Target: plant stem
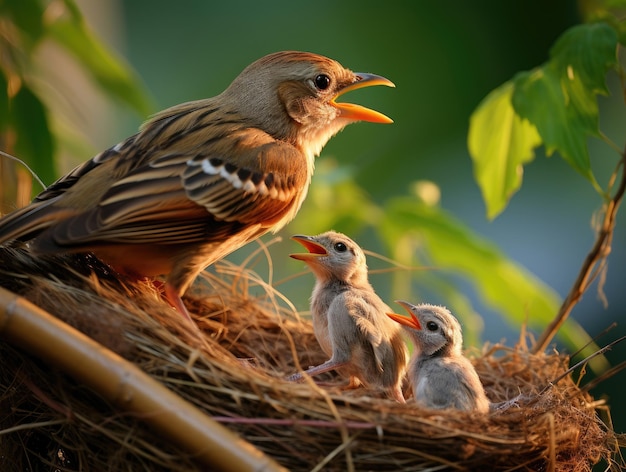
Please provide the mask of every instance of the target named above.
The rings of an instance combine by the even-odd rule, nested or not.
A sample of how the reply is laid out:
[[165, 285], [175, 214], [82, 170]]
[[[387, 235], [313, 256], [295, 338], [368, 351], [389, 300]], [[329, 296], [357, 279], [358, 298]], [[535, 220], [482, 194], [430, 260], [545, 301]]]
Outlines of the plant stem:
[[626, 148], [611, 179], [616, 179], [621, 170], [621, 179], [613, 197], [607, 202], [602, 225], [598, 232], [594, 245], [586, 257], [575, 281], [562, 304], [556, 317], [539, 337], [532, 349], [532, 353], [538, 353], [545, 350], [582, 296], [600, 272], [604, 263], [610, 252], [617, 212], [626, 190]]

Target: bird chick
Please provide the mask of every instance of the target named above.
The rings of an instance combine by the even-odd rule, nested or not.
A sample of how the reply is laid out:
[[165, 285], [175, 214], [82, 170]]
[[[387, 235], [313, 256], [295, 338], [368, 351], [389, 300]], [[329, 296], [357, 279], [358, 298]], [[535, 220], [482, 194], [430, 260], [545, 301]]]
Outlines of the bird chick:
[[480, 380], [472, 364], [462, 353], [462, 331], [458, 321], [445, 307], [426, 304], [414, 305], [404, 301], [396, 301], [408, 311], [410, 318], [389, 312], [388, 316], [402, 325], [414, 344], [415, 350], [408, 368], [408, 374], [415, 401], [423, 407], [434, 409], [444, 409], [448, 408], [485, 413], [489, 411], [490, 405]]
[[[345, 235], [332, 231], [316, 236], [297, 235], [291, 238], [304, 246], [309, 252], [300, 254], [291, 254], [292, 258], [304, 261], [314, 273], [316, 281], [311, 300], [312, 321], [315, 335], [322, 349], [331, 358], [321, 365], [307, 369], [306, 374], [313, 376], [335, 369], [350, 379], [350, 386], [356, 386], [362, 383], [367, 387], [381, 389], [398, 402], [405, 403], [401, 388], [408, 358], [408, 351], [402, 340], [401, 329], [385, 315], [390, 309], [376, 294], [369, 282], [365, 255], [360, 247]], [[300, 380], [303, 375], [299, 373], [290, 377], [291, 380]]]
[[375, 85], [394, 86], [390, 81], [377, 75], [353, 72], [328, 58], [307, 52], [285, 51], [265, 56], [244, 69], [225, 91], [215, 97], [181, 104], [157, 113], [134, 135], [80, 165], [37, 196], [31, 204], [0, 219], [0, 245], [12, 240], [27, 241], [34, 253], [63, 253], [92, 252], [120, 273], [141, 277], [165, 276], [165, 296], [178, 311], [189, 318], [181, 297], [198, 274], [206, 267], [268, 231], [277, 231], [294, 218], [306, 196], [314, 168], [314, 160], [328, 140], [348, 124], [358, 121], [392, 123], [385, 115], [358, 105], [336, 102], [337, 98], [350, 90]]

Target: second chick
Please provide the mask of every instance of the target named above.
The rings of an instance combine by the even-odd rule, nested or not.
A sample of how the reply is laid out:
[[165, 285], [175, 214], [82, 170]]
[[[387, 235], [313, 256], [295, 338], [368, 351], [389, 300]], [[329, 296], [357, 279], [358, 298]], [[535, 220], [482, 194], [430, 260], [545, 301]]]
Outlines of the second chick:
[[456, 318], [445, 307], [427, 304], [414, 305], [404, 301], [396, 301], [408, 311], [411, 318], [388, 312], [389, 317], [404, 326], [415, 346], [415, 350], [409, 366], [408, 373], [415, 401], [420, 405], [432, 409], [445, 409], [450, 408], [485, 413], [489, 412], [490, 404], [478, 375], [472, 364], [462, 353], [462, 335], [461, 326]]
[[[365, 255], [360, 247], [348, 237], [340, 233], [331, 231], [315, 236], [298, 235], [291, 237], [310, 252], [290, 255], [293, 259], [303, 260], [312, 270], [316, 278], [316, 282], [311, 299], [311, 308], [314, 333], [322, 349], [331, 358], [321, 365], [309, 368], [306, 373], [312, 376], [337, 369], [342, 375], [349, 376], [351, 386], [357, 386], [361, 381], [366, 387], [383, 389], [392, 399], [405, 403], [401, 388], [409, 355], [402, 338], [400, 327], [385, 315], [390, 309], [377, 295], [369, 282]], [[291, 375], [290, 380], [296, 381], [302, 379], [302, 373]]]

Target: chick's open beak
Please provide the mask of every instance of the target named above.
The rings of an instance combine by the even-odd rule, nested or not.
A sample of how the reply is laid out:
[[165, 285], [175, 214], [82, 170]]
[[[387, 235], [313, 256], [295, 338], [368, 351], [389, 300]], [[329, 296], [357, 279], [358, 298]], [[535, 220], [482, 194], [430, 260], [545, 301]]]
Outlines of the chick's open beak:
[[385, 123], [383, 124], [393, 123], [393, 120], [381, 113], [356, 104], [346, 103], [336, 103], [337, 98], [349, 91], [371, 86], [380, 85], [396, 87], [391, 81], [381, 76], [365, 73], [354, 73], [357, 77], [356, 81], [340, 90], [330, 103], [335, 107], [340, 110], [342, 118], [348, 119], [354, 121], [364, 121], [376, 123]]
[[394, 313], [387, 313], [387, 315], [393, 320], [405, 326], [409, 327], [413, 329], [421, 330], [422, 328], [420, 323], [418, 319], [411, 309], [411, 305], [406, 302], [397, 300], [396, 303], [397, 303], [404, 307], [410, 315], [410, 317], [408, 317]]
[[309, 236], [300, 235], [296, 235], [291, 237], [292, 240], [296, 241], [306, 248], [310, 252], [306, 253], [302, 253], [290, 254], [290, 258], [291, 257], [295, 259], [304, 261], [316, 259], [316, 258], [328, 255], [326, 249], [321, 245], [312, 240]]

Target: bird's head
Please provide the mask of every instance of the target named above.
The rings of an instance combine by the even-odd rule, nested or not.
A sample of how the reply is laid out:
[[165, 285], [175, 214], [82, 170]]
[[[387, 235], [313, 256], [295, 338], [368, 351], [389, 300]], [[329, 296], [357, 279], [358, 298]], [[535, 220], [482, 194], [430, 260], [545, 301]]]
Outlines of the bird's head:
[[315, 236], [296, 235], [291, 237], [306, 248], [309, 252], [290, 254], [292, 258], [303, 261], [309, 265], [318, 279], [322, 281], [333, 279], [348, 283], [357, 284], [367, 283], [367, 268], [365, 255], [360, 247], [348, 237], [340, 233], [331, 231]]
[[406, 331], [410, 336], [422, 355], [430, 356], [437, 355], [444, 356], [461, 354], [462, 344], [462, 330], [459, 322], [445, 307], [428, 304], [415, 305], [405, 301], [396, 300], [409, 314], [409, 318], [395, 313], [386, 313], [390, 318], [404, 326]]
[[391, 119], [378, 112], [359, 105], [336, 101], [340, 96], [349, 91], [375, 85], [395, 86], [392, 82], [378, 75], [353, 72], [332, 59], [312, 53], [292, 51], [284, 51], [268, 55], [249, 65], [232, 83], [222, 95], [251, 124], [262, 129], [277, 139], [288, 141], [297, 146], [309, 156], [316, 156], [331, 137], [352, 122], [363, 121], [378, 123], [392, 123]]

